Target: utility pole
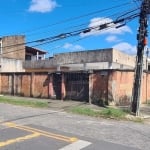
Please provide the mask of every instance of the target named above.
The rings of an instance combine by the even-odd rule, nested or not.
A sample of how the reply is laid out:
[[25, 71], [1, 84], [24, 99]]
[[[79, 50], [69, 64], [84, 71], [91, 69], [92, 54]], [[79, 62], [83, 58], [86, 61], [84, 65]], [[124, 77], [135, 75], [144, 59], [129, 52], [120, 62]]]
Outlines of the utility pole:
[[141, 85], [143, 69], [143, 56], [145, 47], [147, 43], [146, 39], [147, 35], [148, 19], [148, 15], [150, 12], [150, 0], [142, 0], [140, 15], [139, 22], [140, 24], [137, 36], [138, 43], [137, 48], [136, 64], [135, 71], [135, 77], [133, 86], [132, 101], [131, 111], [137, 116], [139, 116], [139, 109], [141, 94]]

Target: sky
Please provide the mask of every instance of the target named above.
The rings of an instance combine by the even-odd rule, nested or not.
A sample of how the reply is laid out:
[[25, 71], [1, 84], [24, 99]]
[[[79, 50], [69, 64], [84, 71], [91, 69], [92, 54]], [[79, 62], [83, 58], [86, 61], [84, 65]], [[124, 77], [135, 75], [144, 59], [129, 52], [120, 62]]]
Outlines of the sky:
[[[19, 35], [25, 35], [26, 42], [29, 42], [56, 36], [64, 33], [68, 33], [91, 27], [95, 27], [103, 24], [108, 23], [126, 16], [131, 14], [126, 13], [139, 8], [139, 2], [135, 2], [135, 0], [127, 0], [123, 1], [119, 0], [58, 0], [1, 0], [0, 11], [1, 20], [0, 27], [0, 36]], [[28, 45], [48, 52], [46, 56], [51, 56], [58, 53], [79, 51], [86, 50], [92, 50], [110, 48], [114, 48], [129, 54], [136, 55], [137, 35], [139, 24], [138, 18], [137, 18], [129, 22], [125, 22], [125, 26], [118, 28], [117, 29], [115, 24], [111, 23], [109, 24], [111, 28], [108, 28], [104, 30], [98, 30], [96, 27], [87, 33], [81, 33], [78, 35], [67, 38], [53, 42], [41, 43], [33, 43]]]

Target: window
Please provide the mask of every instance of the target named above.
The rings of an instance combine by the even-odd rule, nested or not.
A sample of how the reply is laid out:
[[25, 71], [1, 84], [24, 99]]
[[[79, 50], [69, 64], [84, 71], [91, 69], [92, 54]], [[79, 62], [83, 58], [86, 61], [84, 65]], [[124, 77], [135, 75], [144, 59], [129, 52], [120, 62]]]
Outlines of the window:
[[38, 60], [42, 60], [42, 57], [40, 56], [39, 55]]
[[31, 55], [26, 55], [25, 58], [25, 60], [31, 60]]

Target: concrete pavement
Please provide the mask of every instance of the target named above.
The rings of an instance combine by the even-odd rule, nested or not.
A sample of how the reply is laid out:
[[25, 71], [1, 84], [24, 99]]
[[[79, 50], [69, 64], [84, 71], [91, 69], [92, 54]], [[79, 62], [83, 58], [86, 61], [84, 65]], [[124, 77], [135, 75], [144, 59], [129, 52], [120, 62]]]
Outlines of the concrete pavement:
[[[50, 109], [52, 110], [65, 111], [70, 108], [76, 106], [82, 106], [88, 108], [90, 108], [96, 110], [101, 110], [105, 108], [101, 107], [100, 107], [96, 105], [90, 104], [86, 102], [75, 101], [71, 100], [59, 100], [45, 99], [41, 99], [28, 97], [24, 97], [10, 96], [4, 96], [11, 99], [16, 99], [29, 100], [34, 101], [32, 100], [37, 101], [44, 101], [48, 103], [49, 110]], [[145, 123], [150, 124], [150, 105], [147, 105], [143, 104], [141, 105], [140, 106], [140, 117], [145, 120], [143, 120]], [[134, 118], [134, 116], [129, 116], [129, 118]]]
[[[92, 144], [84, 148], [85, 150], [92, 149], [103, 150], [103, 149], [107, 150], [112, 149], [117, 150], [139, 150], [137, 149], [145, 150], [149, 150], [150, 144], [150, 126], [146, 124], [141, 124], [132, 122], [124, 121], [118, 121], [107, 119], [107, 120], [99, 118], [93, 118], [86, 116], [81, 116], [77, 115], [69, 114], [61, 110], [62, 111], [47, 109], [41, 109], [25, 107], [17, 106], [6, 104], [0, 104], [0, 116], [1, 124], [8, 122], [12, 122], [20, 126], [26, 126], [30, 128], [34, 128], [48, 132], [64, 136], [71, 137], [75, 137], [82, 141], [86, 141], [92, 143]], [[49, 139], [45, 139], [45, 137], [34, 137], [34, 138], [23, 141], [20, 146], [20, 142], [14, 144], [14, 150], [17, 145], [18, 150], [25, 150], [25, 146], [32, 150], [34, 150], [39, 147], [44, 150], [47, 150], [47, 144], [52, 143], [54, 150], [58, 148], [57, 143], [61, 149], [62, 148], [69, 145], [69, 144], [59, 142]], [[1, 142], [6, 141], [8, 137], [5, 137], [5, 133], [14, 131], [9, 131], [7, 126], [7, 128], [1, 128], [0, 132], [4, 130], [3, 137]], [[15, 131], [16, 135], [13, 134], [15, 140], [17, 136], [27, 136], [25, 135], [21, 135], [26, 133], [19, 133]], [[8, 145], [12, 147], [13, 149], [13, 145]], [[42, 147], [38, 146], [41, 144]], [[3, 148], [2, 150], [7, 150]], [[47, 141], [46, 143], [43, 141]], [[32, 135], [35, 136], [37, 135]], [[4, 147], [7, 148], [9, 147]]]

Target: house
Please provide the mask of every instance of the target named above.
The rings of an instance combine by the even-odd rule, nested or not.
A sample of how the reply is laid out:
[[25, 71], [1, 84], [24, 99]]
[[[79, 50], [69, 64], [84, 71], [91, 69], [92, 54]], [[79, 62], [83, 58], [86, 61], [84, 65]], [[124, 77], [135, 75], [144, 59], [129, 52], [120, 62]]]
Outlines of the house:
[[[135, 68], [135, 64], [136, 60], [135, 56], [131, 56], [118, 50], [111, 48], [106, 49], [90, 50], [86, 51], [74, 52], [63, 53], [57, 54], [52, 57], [50, 57], [50, 59], [35, 61], [29, 62], [31, 61], [25, 61], [23, 64], [24, 69], [28, 71], [29, 72], [33, 72], [31, 71], [38, 72], [42, 67], [43, 72], [47, 72], [66, 71], [81, 71], [94, 70], [113, 69], [129, 69], [133, 70]], [[145, 70], [147, 66], [150, 66], [150, 62], [149, 59], [144, 58], [144, 70]]]
[[[46, 59], [46, 51], [40, 50], [36, 48], [30, 47], [25, 45], [25, 36], [21, 35], [16, 35], [12, 36], [5, 36], [0, 38], [0, 71], [3, 72], [44, 72], [69, 71], [93, 70], [110, 69], [134, 69], [136, 60], [134, 56], [131, 56], [119, 51], [112, 48], [104, 49], [92, 50], [76, 52], [63, 53], [57, 54], [52, 57], [48, 59]], [[150, 64], [148, 59], [144, 59], [144, 69], [149, 68]]]
[[[136, 59], [134, 56], [131, 56], [119, 51], [112, 48], [74, 52], [56, 54], [48, 59], [45, 58], [46, 52], [32, 47], [25, 46], [24, 36], [11, 36], [7, 37], [2, 37], [0, 41], [1, 47], [1, 55], [0, 62], [1, 66], [0, 83], [0, 94], [8, 94], [22, 96], [33, 97], [46, 98], [61, 99], [63, 100], [68, 99], [75, 100], [86, 101], [90, 103], [113, 103], [119, 105], [127, 105], [131, 102], [132, 90], [134, 79], [134, 74]], [[143, 103], [147, 102], [150, 98], [150, 79], [150, 75], [147, 69], [150, 68], [150, 63], [148, 58], [144, 58], [144, 71], [142, 81], [142, 95], [141, 100]]]
[[25, 46], [25, 36], [19, 35], [20, 36], [16, 35], [12, 36], [5, 36], [0, 38], [0, 72], [25, 72], [25, 69], [23, 67], [23, 62], [26, 60], [34, 60], [45, 59], [46, 52], [41, 50], [36, 49], [36, 48]]
[[25, 61], [34, 61], [41, 60], [45, 60], [45, 56], [47, 52], [45, 51], [39, 50], [39, 49], [27, 46], [25, 46]]

